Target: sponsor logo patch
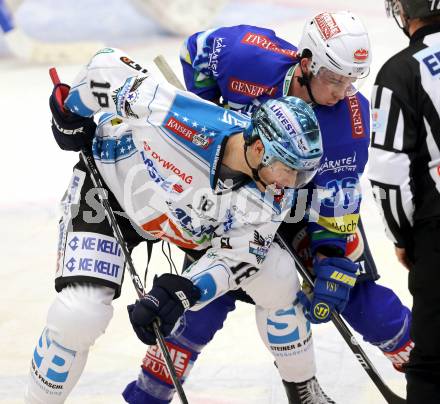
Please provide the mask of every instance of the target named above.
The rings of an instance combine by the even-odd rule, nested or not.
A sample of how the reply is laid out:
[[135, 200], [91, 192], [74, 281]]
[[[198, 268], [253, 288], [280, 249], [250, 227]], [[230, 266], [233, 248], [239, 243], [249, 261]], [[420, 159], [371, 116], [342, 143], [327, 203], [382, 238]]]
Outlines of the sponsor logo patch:
[[322, 320], [326, 318], [330, 315], [330, 309], [328, 305], [325, 303], [321, 302], [316, 305], [315, 305], [313, 310], [315, 317]]
[[333, 160], [329, 160], [326, 156], [324, 160], [320, 165], [318, 171], [319, 175], [329, 171], [336, 174], [342, 172], [354, 172], [357, 166], [356, 157], [356, 152], [353, 152], [353, 156], [347, 156]]
[[[173, 385], [172, 381], [170, 377], [161, 351], [158, 345], [154, 345], [149, 348], [144, 359], [143, 358], [142, 368], [147, 372], [151, 374], [155, 377], [171, 386]], [[166, 343], [177, 375], [180, 379], [185, 373], [191, 358], [191, 352], [183, 348], [166, 341]]]
[[228, 87], [230, 91], [235, 93], [242, 94], [252, 97], [258, 97], [264, 94], [268, 95], [270, 97], [274, 97], [277, 91], [277, 86], [271, 87], [267, 86], [260, 83], [256, 83], [231, 77], [229, 80]]
[[180, 178], [187, 184], [191, 184], [193, 179], [192, 175], [189, 175], [182, 169], [178, 167], [172, 162], [165, 159], [150, 147], [147, 142], [144, 141], [144, 150], [150, 153], [151, 158], [156, 161], [165, 169], [170, 171], [176, 175]]
[[331, 14], [327, 13], [321, 13], [315, 18], [315, 22], [321, 35], [324, 40], [328, 40], [336, 35], [341, 32], [339, 27], [334, 19]]
[[120, 58], [121, 62], [130, 67], [133, 68], [133, 69], [145, 74], [148, 73], [148, 70], [140, 65], [129, 58], [125, 56], [123, 56]]
[[387, 121], [386, 118], [387, 116], [386, 111], [379, 109], [375, 108], [371, 110], [372, 122], [372, 131], [378, 133], [384, 133], [386, 128]]
[[369, 53], [367, 49], [361, 48], [363, 49], [357, 49], [354, 53], [354, 60], [358, 62], [363, 62], [366, 60], [367, 60]]
[[46, 328], [41, 335], [35, 348], [32, 360], [32, 370], [34, 378], [40, 385], [44, 385], [45, 389], [49, 388], [54, 395], [53, 390], [57, 391], [55, 394], [60, 394], [64, 386], [63, 384], [66, 380], [76, 354], [76, 352], [65, 348], [55, 343], [49, 338]]
[[[205, 135], [199, 134], [199, 132], [188, 125], [187, 125], [176, 118], [172, 116], [166, 121], [165, 127], [167, 128], [175, 134], [184, 139], [195, 144], [196, 145], [203, 148], [207, 148], [211, 142], [211, 138]], [[197, 124], [193, 123], [194, 124], [197, 126]]]
[[115, 239], [111, 237], [95, 233], [85, 232], [70, 232], [67, 237], [64, 257], [63, 272], [63, 276], [89, 276], [111, 281], [120, 284], [122, 279], [124, 260], [121, 248]]
[[262, 49], [273, 52], [286, 55], [296, 59], [297, 56], [297, 52], [293, 50], [280, 48], [277, 44], [271, 41], [267, 36], [257, 33], [247, 32], [241, 41], [241, 43], [248, 45], [256, 46]]
[[[311, 348], [311, 331], [310, 322], [303, 317], [302, 308], [296, 309], [293, 306], [289, 308], [278, 310], [274, 313], [269, 314], [267, 321], [267, 335], [270, 347], [275, 356], [290, 356], [297, 355], [306, 351]], [[304, 321], [298, 321], [298, 316], [303, 318]]]
[[352, 128], [352, 137], [356, 139], [365, 137], [365, 132], [363, 124], [362, 119], [361, 111], [359, 101], [355, 95], [346, 98], [349, 108], [351, 118]]

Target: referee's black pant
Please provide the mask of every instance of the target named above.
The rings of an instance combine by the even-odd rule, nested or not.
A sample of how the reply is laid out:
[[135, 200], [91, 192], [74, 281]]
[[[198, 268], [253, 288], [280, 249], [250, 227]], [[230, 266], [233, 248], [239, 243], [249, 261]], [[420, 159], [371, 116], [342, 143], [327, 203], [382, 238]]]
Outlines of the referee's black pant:
[[406, 368], [407, 388], [407, 404], [440, 404], [440, 218], [435, 218], [430, 220], [415, 224], [413, 234], [413, 246], [408, 253], [415, 264], [409, 273], [409, 290], [413, 297], [412, 322], [411, 335], [415, 345], [410, 355], [410, 361]]

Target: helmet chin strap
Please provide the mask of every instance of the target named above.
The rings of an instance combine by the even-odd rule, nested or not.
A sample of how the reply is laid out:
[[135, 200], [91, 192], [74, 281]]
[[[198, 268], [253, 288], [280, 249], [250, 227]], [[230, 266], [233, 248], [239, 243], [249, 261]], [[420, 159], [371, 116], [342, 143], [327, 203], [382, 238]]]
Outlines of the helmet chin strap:
[[259, 175], [259, 170], [264, 166], [260, 163], [257, 168], [253, 168], [250, 164], [247, 157], [247, 152], [248, 146], [246, 143], [244, 146], [244, 157], [247, 164], [252, 173], [252, 177], [255, 182], [257, 182], [261, 183], [264, 187], [265, 188], [269, 186], [269, 184], [267, 184], [261, 179]]
[[301, 65], [300, 63], [300, 67], [302, 75], [301, 77], [297, 77], [297, 79], [301, 87], [305, 86], [306, 88], [311, 101], [315, 104], [318, 104], [315, 99], [312, 93], [311, 87], [310, 83], [312, 75], [311, 73], [308, 75], [305, 74]]
[[409, 39], [410, 37], [410, 36], [408, 28], [409, 24], [408, 19], [405, 15], [404, 20], [404, 22], [402, 22], [402, 26], [399, 22], [395, 14], [393, 12], [393, 17], [395, 21], [398, 26]]

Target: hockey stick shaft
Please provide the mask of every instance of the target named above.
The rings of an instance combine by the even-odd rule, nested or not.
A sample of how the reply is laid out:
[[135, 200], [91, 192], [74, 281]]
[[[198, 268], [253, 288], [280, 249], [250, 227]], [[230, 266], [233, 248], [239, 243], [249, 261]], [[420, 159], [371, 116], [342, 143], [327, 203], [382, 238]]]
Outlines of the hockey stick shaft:
[[166, 60], [163, 55], [157, 55], [153, 60], [156, 65], [165, 78], [168, 82], [176, 87], [181, 90], [186, 90], [186, 89], [179, 79]]
[[[357, 359], [360, 364], [369, 376], [387, 402], [391, 404], [402, 404], [406, 402], [404, 399], [394, 393], [387, 385], [381, 377], [371, 361], [339, 314], [336, 312], [332, 312], [332, 321], [335, 326]], [[314, 282], [311, 275], [304, 265], [297, 253], [283, 237], [279, 234], [277, 234], [277, 239], [280, 243], [288, 252], [295, 261], [296, 267], [302, 278], [306, 280], [313, 289]]]
[[[386, 384], [380, 376], [365, 352], [362, 349], [348, 327], [338, 313], [332, 313], [332, 320], [333, 323], [352, 351], [361, 365], [367, 373], [371, 379], [388, 403], [393, 404], [402, 404], [406, 401], [395, 394]], [[172, 84], [181, 89], [185, 89], [163, 56], [159, 55], [153, 60], [166, 79]], [[297, 254], [280, 235], [277, 235], [285, 249], [290, 253], [294, 260], [298, 271], [301, 275], [310, 285], [314, 284], [311, 275], [307, 270]]]
[[[140, 278], [136, 271], [129, 251], [112, 208], [108, 200], [108, 193], [105, 187], [102, 177], [97, 168], [91, 152], [87, 149], [80, 150], [80, 156], [86, 166], [92, 181], [95, 187], [98, 191], [98, 195], [105, 212], [106, 216], [114, 234], [115, 238], [120, 246], [125, 259], [125, 266], [128, 270], [134, 286], [139, 298], [143, 298], [147, 294]], [[162, 352], [167, 369], [180, 400], [182, 404], [189, 404], [181, 383], [176, 373], [170, 353], [162, 333], [159, 327], [159, 320], [153, 321], [153, 329]], [[55, 68], [52, 68], [48, 71], [54, 85], [60, 83], [59, 77]]]

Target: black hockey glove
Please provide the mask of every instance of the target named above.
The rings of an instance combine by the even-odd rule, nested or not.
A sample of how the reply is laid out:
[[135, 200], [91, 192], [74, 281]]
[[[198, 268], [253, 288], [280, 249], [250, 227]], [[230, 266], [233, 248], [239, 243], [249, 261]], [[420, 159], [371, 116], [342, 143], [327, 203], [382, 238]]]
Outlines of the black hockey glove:
[[69, 92], [70, 86], [60, 83], [55, 86], [49, 99], [49, 103], [52, 114], [52, 131], [56, 141], [61, 149], [71, 151], [79, 151], [84, 148], [90, 148], [96, 129], [96, 125], [93, 118], [83, 117], [66, 110], [63, 106]]
[[189, 280], [183, 277], [172, 274], [164, 274], [159, 277], [156, 276], [153, 283], [153, 287], [150, 291], [144, 298], [137, 300], [135, 304], [127, 306], [130, 320], [136, 334], [141, 341], [148, 345], [156, 345], [156, 337], [151, 325], [155, 319], [159, 320], [161, 330], [164, 336], [169, 335], [180, 317], [181, 317], [185, 310], [193, 306], [200, 297], [200, 290]]

